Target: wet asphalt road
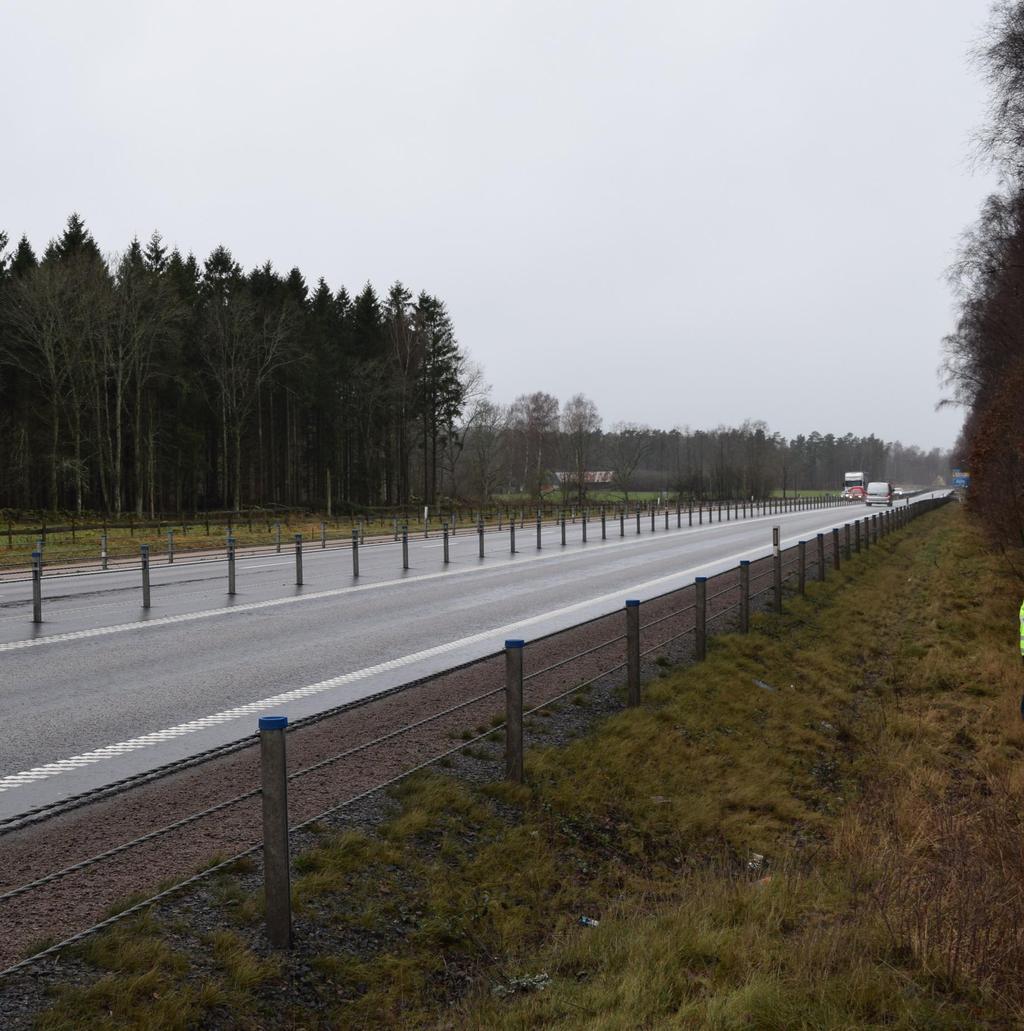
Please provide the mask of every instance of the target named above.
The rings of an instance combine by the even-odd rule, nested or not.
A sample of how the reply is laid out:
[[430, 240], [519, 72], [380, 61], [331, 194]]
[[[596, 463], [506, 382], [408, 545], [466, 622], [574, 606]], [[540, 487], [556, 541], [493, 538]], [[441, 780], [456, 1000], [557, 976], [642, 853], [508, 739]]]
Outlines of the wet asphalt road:
[[627, 597], [649, 598], [770, 551], [772, 525], [781, 525], [783, 547], [872, 512], [860, 505], [764, 516], [689, 528], [671, 513], [668, 532], [660, 513], [652, 534], [648, 515], [638, 537], [633, 520], [620, 538], [618, 521], [608, 521], [608, 540], [601, 540], [600, 520], [591, 520], [585, 545], [580, 522], [567, 527], [568, 544], [562, 548], [558, 527], [545, 526], [539, 551], [533, 524], [516, 531], [517, 554], [511, 555], [509, 531], [487, 533], [485, 559], [479, 559], [476, 533], [462, 531], [450, 541], [451, 562], [444, 567], [440, 538], [409, 541], [410, 570], [402, 571], [401, 545], [386, 543], [360, 548], [360, 578], [353, 579], [350, 550], [306, 545], [303, 554], [304, 586], [296, 586], [292, 550], [237, 559], [237, 595], [227, 597], [226, 562], [155, 564], [151, 568], [152, 608], [142, 611], [141, 573], [134, 569], [75, 576], [45, 577], [42, 626], [31, 623], [31, 588], [27, 582], [0, 584], [0, 687], [5, 727], [0, 746], [0, 819], [253, 733], [259, 713], [276, 712], [298, 718], [500, 649], [506, 637], [535, 637], [621, 606]]

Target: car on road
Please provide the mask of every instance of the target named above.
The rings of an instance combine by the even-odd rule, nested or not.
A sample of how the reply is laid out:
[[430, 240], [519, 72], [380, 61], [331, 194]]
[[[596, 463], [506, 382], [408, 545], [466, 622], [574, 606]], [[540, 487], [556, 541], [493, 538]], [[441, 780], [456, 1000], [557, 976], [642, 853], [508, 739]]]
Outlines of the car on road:
[[865, 501], [867, 506], [878, 505], [885, 505], [892, 508], [894, 495], [892, 483], [879, 481], [880, 482], [869, 482]]

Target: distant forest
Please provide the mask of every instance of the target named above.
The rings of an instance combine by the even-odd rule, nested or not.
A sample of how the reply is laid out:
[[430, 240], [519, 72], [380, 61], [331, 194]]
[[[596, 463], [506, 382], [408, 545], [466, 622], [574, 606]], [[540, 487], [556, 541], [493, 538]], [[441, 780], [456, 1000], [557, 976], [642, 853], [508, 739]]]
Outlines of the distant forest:
[[596, 405], [581, 393], [563, 403], [543, 391], [521, 396], [509, 407], [492, 402], [481, 371], [460, 347], [443, 299], [396, 284], [382, 297], [368, 284], [354, 296], [319, 279], [312, 289], [298, 268], [282, 276], [268, 262], [246, 273], [223, 245], [202, 261], [165, 246], [159, 234], [105, 257], [78, 214], [38, 257], [24, 235], [15, 245], [0, 231], [0, 507], [10, 510], [133, 512], [139, 516], [261, 506], [304, 507], [333, 511], [436, 503], [454, 497], [478, 501], [509, 492], [537, 497], [560, 483], [562, 496], [586, 494], [589, 473], [604, 472], [606, 489], [676, 491], [696, 497], [762, 496], [776, 489], [839, 489], [844, 470], [864, 470], [871, 476], [924, 484], [948, 473], [948, 455], [875, 438], [813, 433], [787, 440], [758, 422], [709, 430], [661, 430], [623, 422], [604, 429]]
[[954, 401], [966, 407], [967, 417], [955, 455], [972, 473], [968, 501], [1000, 546], [1024, 547], [1024, 2], [1003, 2], [996, 5], [987, 38], [977, 55], [991, 87], [990, 120], [980, 138], [980, 153], [1001, 176], [1001, 189], [986, 200], [976, 224], [967, 233], [953, 277], [960, 294], [960, 312], [956, 329], [945, 341], [945, 365]]

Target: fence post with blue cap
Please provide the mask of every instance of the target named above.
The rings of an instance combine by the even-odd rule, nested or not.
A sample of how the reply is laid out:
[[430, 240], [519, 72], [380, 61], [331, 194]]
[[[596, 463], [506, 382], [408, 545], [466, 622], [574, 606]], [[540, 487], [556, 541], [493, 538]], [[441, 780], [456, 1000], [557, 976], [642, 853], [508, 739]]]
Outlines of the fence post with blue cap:
[[259, 735], [260, 739], [265, 901], [267, 935], [272, 948], [289, 949], [292, 944], [288, 826], [287, 773], [285, 735], [287, 716], [265, 716], [259, 718]]
[[707, 604], [706, 577], [698, 576], [695, 581], [695, 661], [703, 661], [706, 656]]
[[506, 742], [505, 757], [506, 779], [519, 783], [524, 781], [523, 745], [523, 657], [524, 641], [519, 639], [505, 640], [506, 676]]
[[296, 579], [296, 586], [303, 586], [302, 542], [302, 533], [294, 533]]
[[150, 577], [150, 557], [148, 544], [141, 544], [140, 549], [142, 584], [143, 609], [149, 609], [151, 606]]
[[42, 623], [41, 581], [42, 577], [42, 554], [37, 550], [32, 552], [32, 583], [33, 605], [33, 623]]
[[352, 565], [353, 578], [359, 578], [359, 530], [353, 526], [351, 531]]
[[641, 700], [640, 683], [640, 601], [635, 599], [625, 601], [626, 623], [627, 696], [627, 705], [631, 707], [638, 706]]

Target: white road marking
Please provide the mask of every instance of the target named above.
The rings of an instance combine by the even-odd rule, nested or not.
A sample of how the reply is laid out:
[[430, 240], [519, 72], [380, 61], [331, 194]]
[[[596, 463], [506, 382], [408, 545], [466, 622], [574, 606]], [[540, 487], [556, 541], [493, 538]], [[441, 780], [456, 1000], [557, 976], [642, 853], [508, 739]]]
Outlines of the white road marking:
[[378, 664], [194, 720], [0, 778], [0, 792], [6, 791], [91, 765], [247, 716], [251, 716], [340, 687], [487, 641], [502, 642], [509, 635], [539, 622], [558, 618], [587, 607], [645, 592], [667, 582], [732, 563], [755, 552], [762, 556], [763, 545], [729, 556], [715, 559], [701, 565], [678, 571], [502, 626], [487, 630]]

